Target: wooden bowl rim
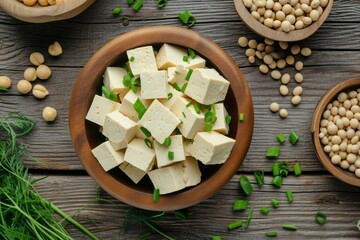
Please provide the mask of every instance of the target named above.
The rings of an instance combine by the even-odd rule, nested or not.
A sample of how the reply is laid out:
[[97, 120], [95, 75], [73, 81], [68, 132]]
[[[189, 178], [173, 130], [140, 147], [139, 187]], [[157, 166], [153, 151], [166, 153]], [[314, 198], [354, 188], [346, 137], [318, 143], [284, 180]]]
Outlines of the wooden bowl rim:
[[309, 37], [316, 32], [325, 21], [329, 15], [331, 11], [333, 3], [333, 0], [329, 0], [328, 5], [323, 12], [318, 21], [312, 23], [309, 27], [299, 30], [290, 31], [289, 33], [281, 32], [271, 29], [267, 27], [263, 24], [257, 21], [250, 13], [243, 3], [243, 0], [234, 0], [235, 7], [240, 17], [245, 24], [251, 29], [258, 34], [262, 36], [273, 40], [290, 42], [303, 40]]
[[319, 102], [313, 114], [312, 121], [311, 130], [313, 142], [316, 154], [318, 158], [329, 172], [334, 176], [344, 182], [354, 186], [360, 187], [360, 178], [358, 178], [352, 173], [347, 170], [344, 170], [339, 167], [332, 164], [330, 158], [327, 153], [324, 152], [322, 143], [320, 141], [319, 135], [320, 123], [322, 116], [322, 114], [326, 108], [329, 102], [333, 100], [340, 92], [360, 87], [360, 79], [351, 79], [337, 84], [325, 93]]
[[[252, 99], [248, 85], [238, 66], [224, 50], [210, 39], [195, 32], [184, 28], [165, 26], [154, 26], [136, 29], [118, 36], [106, 44], [95, 53], [86, 64], [80, 73], [74, 85], [69, 108], [69, 124], [71, 137], [79, 158], [87, 171], [105, 191], [121, 201], [133, 206], [144, 209], [158, 211], [167, 211], [185, 208], [197, 204], [213, 195], [219, 190], [233, 177], [244, 160], [251, 141], [254, 124], [254, 113]], [[103, 170], [92, 154], [85, 132], [85, 116], [89, 106], [78, 103], [87, 100], [85, 94], [80, 95], [77, 93], [85, 93], [90, 91], [92, 82], [96, 82], [107, 67], [128, 50], [139, 46], [159, 44], [164, 42], [192, 48], [200, 54], [207, 57], [216, 66], [221, 66], [222, 73], [230, 82], [236, 103], [236, 113], [243, 112], [246, 120], [240, 123], [238, 116], [233, 116], [232, 120], [237, 122], [235, 139], [237, 140], [228, 160], [211, 176], [206, 180], [195, 186], [180, 192], [161, 196], [158, 203], [153, 203], [152, 194], [133, 189], [116, 180]], [[90, 69], [94, 69], [99, 74], [95, 76]], [[81, 132], [77, 136], [75, 132]]]

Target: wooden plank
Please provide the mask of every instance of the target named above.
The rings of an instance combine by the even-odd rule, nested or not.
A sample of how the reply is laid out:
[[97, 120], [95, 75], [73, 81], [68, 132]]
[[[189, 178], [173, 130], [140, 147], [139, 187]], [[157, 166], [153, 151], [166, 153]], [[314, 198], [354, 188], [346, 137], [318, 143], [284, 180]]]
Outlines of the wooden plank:
[[[216, 234], [220, 235], [225, 239], [268, 239], [263, 234], [268, 231], [275, 231], [279, 233], [278, 238], [285, 239], [358, 239], [359, 233], [356, 229], [356, 223], [359, 218], [360, 204], [360, 189], [344, 184], [328, 175], [303, 175], [299, 177], [288, 176], [285, 180], [282, 188], [278, 189], [270, 185], [271, 177], [265, 176], [266, 185], [258, 188], [252, 175], [247, 175], [254, 187], [254, 191], [248, 199], [249, 203], [248, 208], [245, 212], [232, 212], [232, 204], [235, 199], [243, 199], [247, 198], [240, 191], [238, 184], [239, 175], [235, 175], [231, 180], [222, 190], [208, 200], [189, 209], [193, 214], [188, 220], [182, 221], [176, 219], [170, 214], [160, 221], [161, 229], [168, 234], [176, 239], [207, 239]], [[94, 202], [97, 186], [89, 176], [58, 176], [52, 175], [35, 186], [42, 196], [52, 201], [61, 209], [69, 214], [75, 214], [76, 218], [94, 233], [102, 239], [135, 239], [142, 233], [149, 230], [147, 228], [138, 224], [130, 224], [129, 231], [124, 233], [120, 231], [120, 227], [123, 222], [128, 206], [113, 199], [104, 192], [101, 193], [101, 197], [116, 203], [116, 205], [106, 202]], [[226, 231], [226, 225], [235, 220], [241, 220], [245, 221], [250, 207], [254, 207], [253, 218], [249, 229], [242, 228], [231, 231]], [[328, 217], [329, 222], [322, 226], [315, 223], [315, 215], [317, 211], [323, 211]], [[68, 225], [67, 229], [75, 239], [83, 239], [83, 235], [75, 228]], [[284, 224], [290, 224], [297, 225], [299, 229], [295, 232], [287, 231], [280, 228]], [[292, 190], [294, 197], [294, 203], [288, 204], [285, 194], [285, 190]], [[270, 208], [269, 216], [264, 216], [259, 213], [259, 208], [264, 206]], [[280, 201], [280, 207], [276, 209], [272, 208], [270, 201], [273, 197]], [[158, 235], [149, 239], [159, 239]]]

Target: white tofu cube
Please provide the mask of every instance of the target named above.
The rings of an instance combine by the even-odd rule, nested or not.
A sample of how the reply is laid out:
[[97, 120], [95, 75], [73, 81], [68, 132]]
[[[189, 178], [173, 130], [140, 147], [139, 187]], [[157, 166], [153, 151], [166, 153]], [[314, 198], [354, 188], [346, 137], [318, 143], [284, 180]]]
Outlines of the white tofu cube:
[[129, 91], [129, 88], [124, 86], [123, 83], [123, 78], [127, 73], [127, 72], [124, 68], [118, 67], [107, 67], [104, 74], [104, 78], [103, 80], [104, 86], [114, 93], [123, 96]]
[[235, 140], [214, 131], [209, 132], [198, 132], [194, 139], [194, 141], [190, 148], [191, 155], [206, 165], [217, 164], [221, 164], [225, 162], [229, 156], [232, 149], [235, 143]]
[[135, 167], [145, 172], [147, 172], [152, 169], [154, 162], [155, 157], [155, 153], [154, 149], [148, 147], [145, 143], [143, 139], [134, 138], [128, 145], [125, 151], [125, 155], [124, 158], [125, 162], [127, 162], [131, 164]]
[[172, 112], [181, 120], [181, 124], [178, 127], [181, 133], [185, 138], [192, 139], [195, 137], [196, 133], [203, 130], [205, 122], [204, 121], [204, 114], [201, 112], [200, 114], [196, 113], [196, 112], [193, 105], [187, 106], [187, 105], [192, 102], [188, 99], [182, 97], [178, 97], [171, 109]]
[[177, 65], [174, 70], [171, 69], [170, 71], [168, 68], [168, 72], [169, 76], [168, 75], [168, 80], [171, 84], [175, 84], [176, 83], [179, 87], [181, 89], [183, 85], [187, 83], [189, 81], [185, 80], [185, 79], [189, 71], [190, 70], [186, 69], [183, 65]]
[[153, 48], [152, 46], [144, 46], [146, 47], [141, 47], [130, 50], [127, 51], [127, 54], [131, 71], [134, 76], [137, 76], [144, 72], [157, 71], [158, 71], [154, 53]]
[[186, 89], [185, 94], [200, 103], [207, 105], [222, 101], [225, 99], [230, 84], [229, 81], [224, 78], [214, 69], [195, 69], [192, 74], [190, 78]]
[[120, 103], [112, 101], [104, 97], [97, 95], [95, 95], [89, 110], [86, 116], [86, 120], [88, 120], [102, 126], [104, 125], [105, 118], [107, 114], [117, 109], [120, 109], [121, 106]]
[[157, 67], [162, 70], [166, 70], [170, 67], [174, 67], [178, 65], [182, 65], [188, 69], [203, 68], [205, 67], [206, 61], [201, 57], [197, 55], [193, 60], [190, 56], [188, 59], [188, 62], [183, 60], [183, 57], [188, 55], [187, 50], [183, 48], [175, 46], [165, 43], [159, 50], [158, 54], [156, 55], [156, 59]]
[[169, 137], [170, 135], [175, 129], [180, 122], [180, 121], [169, 109], [162, 105], [159, 101], [155, 99], [144, 114], [142, 118], [139, 122], [141, 126], [145, 127], [146, 129], [150, 131], [155, 140], [160, 143], [164, 143], [165, 138]]
[[198, 162], [195, 158], [191, 157], [186, 157], [186, 160], [181, 162], [183, 169], [184, 172], [183, 177], [186, 187], [192, 186], [196, 185], [201, 182], [201, 172], [199, 168]]
[[105, 171], [108, 171], [118, 166], [123, 162], [124, 162], [124, 152], [122, 151], [115, 151], [108, 140], [95, 148], [91, 150], [93, 154], [100, 164]]
[[[185, 159], [185, 155], [183, 143], [183, 139], [182, 135], [172, 135], [174, 136], [170, 136], [171, 141], [171, 145], [168, 147], [163, 146], [165, 145], [158, 143], [156, 140], [154, 143], [157, 165], [159, 168], [167, 166], [173, 164], [177, 162], [184, 161]], [[172, 160], [171, 161], [168, 157], [169, 150], [170, 151], [174, 153], [174, 159]]]
[[162, 98], [166, 98], [168, 97], [167, 90], [167, 71], [158, 71], [154, 72], [144, 72], [140, 74], [141, 88], [141, 95], [142, 99], [151, 99]]
[[136, 184], [146, 175], [146, 172], [139, 169], [127, 162], [123, 162], [120, 166], [119, 168]]
[[181, 163], [177, 163], [170, 166], [153, 170], [147, 173], [152, 182], [154, 186], [154, 188], [158, 188], [161, 195], [171, 193], [183, 189], [187, 186], [186, 185], [183, 178], [184, 171]]
[[150, 105], [150, 101], [148, 100], [144, 100], [141, 98], [141, 94], [138, 90], [135, 94], [131, 89], [125, 96], [123, 100], [119, 109], [119, 111], [132, 120], [136, 122], [139, 120], [138, 114], [134, 108], [135, 107], [133, 107], [137, 99], [140, 99], [146, 108], [147, 107]]
[[[169, 109], [172, 107], [176, 100], [179, 96], [185, 96], [182, 92], [178, 91], [175, 89], [169, 84], [167, 86], [168, 97], [165, 99], [159, 99], [159, 100], [163, 105]], [[171, 97], [169, 98], [169, 93]]]
[[185, 154], [186, 157], [190, 157], [191, 156], [191, 152], [190, 150], [193, 143], [193, 139], [192, 141], [186, 140], [184, 141], [183, 142]]
[[217, 131], [223, 134], [227, 135], [229, 131], [229, 127], [226, 123], [225, 117], [228, 116], [228, 112], [227, 112], [223, 103], [218, 103], [216, 104], [215, 105], [215, 109], [216, 117], [217, 119], [213, 125], [213, 126], [212, 130]]
[[120, 149], [125, 148], [130, 141], [134, 138], [136, 133], [138, 129], [138, 127], [137, 123], [125, 116], [117, 110], [116, 110], [106, 115], [105, 120], [103, 128], [103, 135], [107, 137], [111, 142], [115, 144], [116, 148], [116, 149]]

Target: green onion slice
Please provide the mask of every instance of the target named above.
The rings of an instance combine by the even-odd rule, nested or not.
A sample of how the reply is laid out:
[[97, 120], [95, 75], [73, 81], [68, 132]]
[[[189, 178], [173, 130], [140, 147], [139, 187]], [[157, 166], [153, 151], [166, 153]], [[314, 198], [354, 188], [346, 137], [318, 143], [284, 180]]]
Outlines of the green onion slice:
[[177, 91], [181, 91], [181, 90], [177, 83], [174, 83], [173, 86], [173, 88], [177, 90]]
[[321, 225], [325, 224], [327, 221], [327, 217], [323, 212], [319, 211], [318, 211], [315, 217], [316, 222]]
[[254, 170], [254, 175], [257, 183], [259, 186], [263, 186], [265, 182], [264, 177], [264, 170], [256, 170], [255, 172]]
[[193, 72], [192, 68], [191, 70], [190, 68], [185, 78], [186, 81], [190, 81], [189, 80]]
[[135, 4], [133, 5], [133, 9], [135, 12], [139, 11], [143, 4], [142, 0], [136, 0]]
[[169, 93], [168, 96], [167, 100], [168, 99], [169, 100], [173, 97], [173, 93]]
[[182, 87], [180, 91], [183, 93], [184, 93], [186, 89], [188, 84], [186, 82]]
[[168, 158], [169, 160], [173, 160], [174, 158], [174, 152], [170, 151], [168, 153]]
[[295, 133], [297, 132], [291, 131], [289, 137], [290, 142], [294, 145], [299, 141], [299, 136]]
[[225, 121], [227, 125], [229, 125], [231, 121], [231, 119], [232, 119], [230, 115], [228, 115], [225, 117]]
[[266, 207], [261, 207], [260, 210], [261, 214], [266, 215], [269, 213], [270, 209]]
[[286, 140], [283, 134], [281, 133], [280, 132], [277, 136], [277, 140], [278, 140], [280, 144], [282, 144], [286, 142]]
[[279, 156], [280, 152], [280, 148], [278, 147], [269, 147], [267, 151], [266, 156], [268, 158], [277, 158]]
[[196, 56], [196, 54], [194, 50], [190, 48], [188, 48], [188, 54], [193, 60]]
[[292, 192], [288, 190], [287, 192], [286, 190], [286, 196], [289, 203], [292, 203], [293, 201], [293, 193]]
[[283, 177], [281, 176], [275, 176], [274, 178], [273, 176], [272, 183], [273, 185], [279, 188], [282, 186], [283, 181]]
[[117, 99], [118, 99], [116, 94], [112, 92], [107, 88], [104, 86], [102, 86], [102, 92], [105, 96], [107, 98], [113, 101], [117, 101]]
[[214, 124], [206, 123], [205, 123], [204, 127], [204, 131], [208, 132], [212, 131], [213, 125]]
[[134, 2], [134, 0], [127, 0], [128, 5], [131, 6]]
[[169, 147], [171, 144], [171, 139], [172, 138], [168, 137], [166, 139], [165, 137], [164, 143], [163, 143], [165, 147]]
[[157, 188], [155, 188], [153, 192], [153, 200], [156, 204], [159, 200], [160, 194], [160, 190]]
[[117, 16], [121, 13], [122, 9], [123, 8], [117, 7], [113, 9], [112, 14], [115, 16]]
[[135, 102], [133, 106], [133, 107], [137, 113], [139, 118], [140, 120], [144, 114], [145, 113], [147, 109], [146, 108], [140, 99], [138, 98]]
[[186, 220], [187, 218], [187, 214], [186, 214], [179, 210], [175, 211], [174, 210], [174, 214], [177, 219], [182, 220]]
[[239, 116], [239, 120], [240, 122], [244, 121], [244, 113], [240, 113]]
[[249, 180], [246, 176], [241, 176], [239, 180], [241, 188], [242, 188], [245, 193], [245, 194], [249, 196], [253, 192], [253, 188]]
[[233, 203], [233, 210], [236, 211], [245, 210], [247, 208], [248, 202], [247, 200], [237, 199], [239, 200], [235, 200]]
[[152, 149], [153, 147], [153, 143], [147, 138], [145, 139], [144, 140], [144, 141], [147, 146]]
[[189, 63], [189, 57], [187, 56], [183, 56], [183, 61]]
[[233, 230], [234, 229], [242, 226], [242, 222], [240, 219], [239, 221], [235, 221], [231, 223], [227, 226], [229, 230]]
[[264, 234], [268, 237], [276, 237], [277, 236], [277, 232], [267, 232]]
[[198, 114], [202, 113], [201, 112], [201, 110], [197, 102], [194, 102], [193, 106], [194, 105], [195, 112]]
[[186, 104], [186, 106], [187, 108], [191, 106], [192, 104], [192, 102], [190, 102]]
[[177, 15], [180, 19], [183, 24], [186, 25], [187, 25], [188, 28], [192, 27], [196, 22], [196, 18], [194, 17], [190, 11], [186, 10], [186, 11], [181, 13], [181, 12], [177, 14]]
[[156, 0], [157, 7], [159, 8], [163, 8], [166, 4], [168, 0]]
[[221, 236], [215, 235], [211, 237], [211, 240], [222, 240]]
[[280, 170], [279, 166], [277, 162], [275, 162], [274, 164], [273, 162], [272, 169], [274, 178], [275, 176], [279, 176], [280, 174]]
[[144, 127], [140, 127], [140, 129], [148, 139], [149, 138], [151, 137], [151, 134], [149, 130], [148, 130]]
[[278, 208], [280, 204], [280, 203], [277, 199], [273, 198], [271, 201], [272, 204], [274, 208]]
[[299, 163], [296, 163], [293, 167], [295, 175], [296, 176], [300, 176], [301, 174], [301, 168]]
[[297, 226], [293, 225], [283, 225], [282, 228], [287, 230], [296, 231], [298, 229]]
[[252, 217], [253, 212], [254, 208], [255, 207], [252, 207], [249, 212], [246, 220], [245, 227], [245, 228], [249, 228]]
[[134, 55], [133, 57], [132, 55], [129, 60], [131, 62], [133, 62], [135, 59]]

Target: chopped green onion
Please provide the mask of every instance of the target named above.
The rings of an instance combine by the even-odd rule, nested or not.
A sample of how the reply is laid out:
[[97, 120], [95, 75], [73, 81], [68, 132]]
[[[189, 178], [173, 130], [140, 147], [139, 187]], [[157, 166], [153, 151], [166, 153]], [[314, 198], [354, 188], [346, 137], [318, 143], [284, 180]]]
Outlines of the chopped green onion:
[[135, 94], [137, 91], [137, 87], [133, 85], [131, 85], [130, 88]]
[[189, 80], [193, 72], [192, 68], [191, 70], [190, 68], [185, 78], [186, 81], [190, 81]]
[[242, 188], [245, 193], [245, 194], [249, 196], [253, 191], [253, 188], [249, 180], [246, 176], [241, 176], [239, 180], [241, 188]]
[[144, 114], [145, 113], [147, 109], [146, 108], [140, 99], [138, 98], [135, 102], [133, 106], [133, 107], [137, 113], [139, 118], [140, 120]]
[[255, 207], [252, 207], [249, 212], [246, 220], [245, 227], [245, 228], [249, 228], [252, 217], [253, 212], [254, 208]]
[[176, 74], [180, 74], [180, 72], [175, 70], [174, 73]]
[[321, 225], [325, 224], [327, 221], [327, 217], [323, 212], [319, 211], [318, 211], [315, 218], [316, 222]]
[[134, 77], [134, 75], [129, 71], [123, 78], [123, 84], [125, 87], [129, 87], [130, 88], [132, 84], [131, 81]]
[[196, 54], [194, 50], [190, 48], [188, 48], [188, 54], [193, 60], [196, 56]]
[[151, 135], [150, 131], [149, 131], [144, 127], [140, 127], [140, 129], [144, 134], [147, 138], [151, 137]]
[[113, 101], [117, 101], [117, 99], [118, 99], [116, 94], [112, 92], [107, 88], [104, 86], [102, 86], [102, 92], [105, 96], [107, 98]]
[[133, 57], [132, 55], [129, 60], [131, 62], [133, 62], [135, 59], [134, 55]]
[[132, 80], [132, 83], [134, 86], [141, 87], [141, 83], [140, 78], [135, 78], [135, 76]]
[[173, 160], [174, 158], [174, 152], [170, 151], [168, 153], [168, 158], [169, 160]]
[[239, 120], [240, 122], [244, 121], [244, 113], [240, 113], [239, 116]]
[[181, 91], [181, 90], [177, 83], [174, 83], [173, 86], [173, 88], [177, 90], [177, 91]]
[[141, 8], [143, 3], [142, 0], [136, 0], [135, 4], [133, 5], [133, 9], [136, 13], [139, 9], [140, 11], [140, 7]]
[[213, 125], [214, 124], [206, 123], [205, 123], [204, 127], [204, 131], [208, 131], [206, 132], [212, 131]]
[[180, 91], [183, 93], [184, 93], [186, 89], [188, 84], [186, 83], [185, 82]]
[[158, 0], [156, 1], [157, 3], [157, 7], [159, 8], [163, 8], [166, 4], [168, 0]]
[[261, 207], [260, 210], [261, 214], [266, 215], [269, 213], [270, 209], [266, 207]]
[[279, 167], [280, 171], [279, 169], [279, 175], [283, 177], [289, 176], [288, 175], [288, 165], [286, 161], [282, 161], [281, 163], [280, 161]]
[[277, 232], [267, 232], [264, 234], [268, 237], [276, 237], [277, 236]]
[[192, 104], [192, 102], [190, 102], [186, 104], [186, 106], [187, 108], [191, 106]]
[[233, 209], [234, 211], [245, 210], [247, 208], [248, 202], [249, 201], [245, 200], [239, 199], [240, 200], [235, 200], [233, 204]]
[[299, 141], [299, 136], [295, 133], [297, 132], [291, 131], [289, 137], [290, 142], [294, 145]]
[[212, 240], [222, 240], [221, 236], [215, 235], [216, 236], [212, 236], [211, 239]]
[[134, 0], [127, 0], [129, 6], [131, 6], [134, 2]]
[[275, 162], [274, 164], [273, 162], [272, 169], [274, 178], [275, 176], [279, 176], [280, 174], [280, 170], [279, 166], [277, 162]]
[[263, 186], [265, 182], [264, 177], [264, 170], [260, 171], [262, 170], [256, 170], [255, 172], [254, 170], [254, 175], [257, 183], [259, 186]]
[[163, 143], [165, 147], [169, 147], [171, 144], [171, 139], [172, 138], [168, 137], [166, 139], [165, 137], [164, 143]]
[[212, 122], [213, 118], [214, 118], [214, 114], [213, 113], [209, 111], [210, 112], [206, 112], [204, 117], [204, 121], [207, 122]]
[[198, 104], [196, 103], [198, 102], [194, 102], [194, 108], [196, 113], [199, 114], [201, 113], [201, 110]]
[[168, 99], [169, 100], [173, 97], [173, 93], [169, 93], [168, 96], [167, 100]]
[[278, 147], [269, 147], [267, 150], [266, 157], [269, 158], [276, 158], [278, 157], [280, 152], [280, 148]]
[[235, 221], [231, 223], [227, 226], [229, 230], [233, 230], [234, 229], [242, 226], [242, 222], [240, 219], [239, 221]]
[[177, 219], [182, 220], [186, 220], [187, 219], [187, 215], [181, 211], [179, 210], [175, 211], [174, 210], [174, 214]]
[[297, 226], [293, 225], [283, 225], [282, 228], [287, 230], [296, 231], [298, 229]]
[[180, 19], [182, 23], [188, 26], [188, 28], [192, 27], [196, 22], [196, 18], [192, 15], [192, 13], [187, 10], [186, 11], [182, 13], [178, 13], [177, 15]]
[[228, 115], [225, 117], [225, 121], [227, 125], [229, 125], [231, 121], [231, 119], [232, 119], [230, 115]]
[[160, 190], [157, 188], [155, 188], [153, 192], [153, 200], [156, 204], [159, 200], [160, 194]]
[[283, 178], [282, 176], [275, 176], [274, 178], [273, 176], [272, 183], [273, 185], [279, 188], [282, 186]]
[[10, 90], [6, 88], [0, 88], [0, 91], [4, 92], [8, 92]]
[[277, 136], [277, 140], [282, 144], [286, 142], [286, 140], [283, 134], [281, 133], [280, 132]]
[[187, 56], [183, 56], [183, 61], [189, 63], [189, 57]]
[[182, 112], [183, 117], [186, 118], [186, 116], [184, 112]]
[[150, 148], [151, 148], [152, 150], [153, 146], [152, 142], [148, 139], [146, 139], [148, 138], [144, 139], [145, 144]]
[[296, 163], [293, 167], [295, 175], [296, 176], [302, 175], [301, 174], [301, 168], [299, 163]]
[[289, 203], [292, 203], [293, 201], [293, 193], [290, 191], [286, 191], [286, 196]]
[[123, 8], [117, 7], [113, 9], [112, 14], [115, 16], [117, 16], [121, 13], [122, 9]]
[[272, 204], [274, 208], [278, 208], [280, 204], [280, 203], [277, 199], [273, 198], [271, 201]]

